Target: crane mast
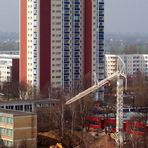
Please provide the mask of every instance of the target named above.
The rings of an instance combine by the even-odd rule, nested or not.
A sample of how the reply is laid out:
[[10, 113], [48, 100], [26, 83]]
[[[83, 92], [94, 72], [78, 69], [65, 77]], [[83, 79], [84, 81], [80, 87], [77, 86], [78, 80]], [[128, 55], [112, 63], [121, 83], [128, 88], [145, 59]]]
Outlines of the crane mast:
[[117, 82], [117, 91], [116, 106], [116, 135], [117, 133], [116, 139], [117, 145], [120, 147], [122, 145], [123, 141], [123, 134], [122, 136], [123, 132], [123, 86], [124, 88], [123, 83], [123, 78], [122, 78], [119, 76], [118, 75]]

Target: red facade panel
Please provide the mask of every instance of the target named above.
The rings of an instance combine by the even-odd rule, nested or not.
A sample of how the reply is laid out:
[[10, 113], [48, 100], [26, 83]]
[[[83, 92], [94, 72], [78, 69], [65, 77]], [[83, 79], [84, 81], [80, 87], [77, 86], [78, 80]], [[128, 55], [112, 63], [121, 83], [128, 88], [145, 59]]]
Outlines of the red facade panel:
[[[84, 50], [84, 76], [86, 80], [87, 78], [87, 83], [89, 83], [87, 87], [90, 85], [91, 85], [91, 79], [92, 63], [92, 0], [85, 0], [85, 37], [84, 41], [85, 39], [84, 43], [85, 41]], [[86, 81], [85, 79], [84, 81]]]
[[12, 62], [12, 72], [11, 81], [14, 82], [18, 82], [19, 80], [19, 59], [13, 59]]
[[21, 83], [27, 83], [27, 66], [26, 68], [27, 60], [27, 0], [20, 0], [20, 73], [19, 71], [20, 75], [20, 79], [19, 77]]
[[50, 83], [50, 65], [51, 51], [50, 47], [51, 41], [50, 42], [51, 29], [50, 31], [51, 25], [51, 0], [41, 0], [40, 3], [40, 86], [41, 92], [47, 91], [48, 88]]

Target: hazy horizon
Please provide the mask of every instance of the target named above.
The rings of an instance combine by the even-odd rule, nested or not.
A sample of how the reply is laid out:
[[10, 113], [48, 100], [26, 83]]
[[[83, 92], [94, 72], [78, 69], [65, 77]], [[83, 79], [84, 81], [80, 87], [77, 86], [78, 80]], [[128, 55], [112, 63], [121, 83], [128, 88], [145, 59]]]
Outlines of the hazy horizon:
[[[105, 0], [105, 33], [137, 33], [148, 33], [148, 21], [147, 17], [148, 11], [148, 0]], [[5, 32], [19, 32], [19, 0], [0, 0], [0, 31]]]

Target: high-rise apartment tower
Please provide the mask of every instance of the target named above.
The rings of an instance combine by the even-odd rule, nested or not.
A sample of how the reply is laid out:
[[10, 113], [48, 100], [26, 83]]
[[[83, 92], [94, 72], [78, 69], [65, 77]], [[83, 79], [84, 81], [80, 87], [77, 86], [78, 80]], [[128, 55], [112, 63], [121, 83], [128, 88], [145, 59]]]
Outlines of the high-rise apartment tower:
[[37, 0], [20, 0], [20, 48], [21, 52], [20, 61], [20, 82], [30, 84], [36, 86], [41, 90], [47, 89], [49, 87], [59, 87], [73, 89], [77, 83], [80, 83], [87, 80], [90, 85], [93, 81], [93, 72], [95, 71], [99, 80], [102, 80], [104, 77], [104, 51], [103, 47], [104, 43], [104, 0]]

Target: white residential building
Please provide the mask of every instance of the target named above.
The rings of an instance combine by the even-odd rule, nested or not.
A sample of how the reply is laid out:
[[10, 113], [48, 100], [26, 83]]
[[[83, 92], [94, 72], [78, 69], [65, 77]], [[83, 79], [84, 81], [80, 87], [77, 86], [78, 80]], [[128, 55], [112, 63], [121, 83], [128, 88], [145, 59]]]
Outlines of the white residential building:
[[128, 54], [118, 55], [106, 54], [105, 57], [105, 66], [106, 76], [109, 76], [114, 73], [117, 69], [117, 56], [120, 56], [123, 60], [125, 64], [126, 68], [127, 75], [132, 75], [136, 73], [138, 72], [136, 71], [140, 71], [146, 76], [148, 76], [148, 54]]
[[[19, 55], [14, 55], [0, 54], [0, 81], [1, 83], [5, 82], [9, 82], [12, 81], [13, 77], [16, 77], [16, 75], [18, 76], [18, 70], [19, 64], [18, 66], [19, 60]], [[17, 63], [14, 63], [14, 61], [17, 61]], [[13, 73], [15, 76], [12, 76]], [[15, 73], [16, 71], [17, 73]]]

